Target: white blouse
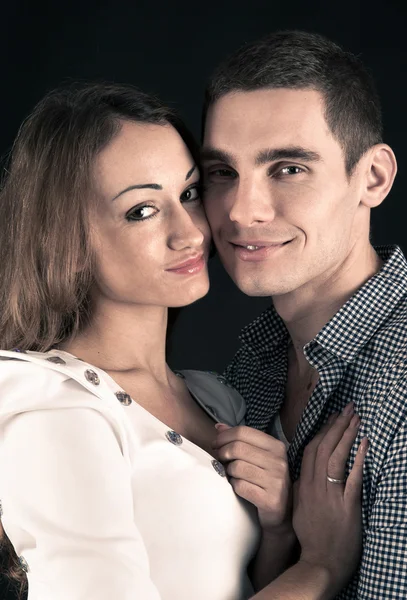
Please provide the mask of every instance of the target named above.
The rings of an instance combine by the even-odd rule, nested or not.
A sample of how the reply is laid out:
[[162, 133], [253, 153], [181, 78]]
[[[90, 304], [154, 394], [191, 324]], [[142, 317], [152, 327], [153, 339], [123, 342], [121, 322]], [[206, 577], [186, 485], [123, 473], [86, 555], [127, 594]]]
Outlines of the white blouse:
[[[30, 600], [245, 600], [253, 593], [246, 570], [259, 542], [259, 528], [255, 508], [235, 495], [221, 464], [205, 451], [173, 431], [126, 395], [105, 372], [64, 352], [53, 350], [47, 353], [0, 351], [0, 494], [3, 526], [27, 572]], [[191, 394], [213, 419], [233, 425], [244, 424], [245, 405], [240, 395], [215, 374], [186, 370], [183, 375]]]

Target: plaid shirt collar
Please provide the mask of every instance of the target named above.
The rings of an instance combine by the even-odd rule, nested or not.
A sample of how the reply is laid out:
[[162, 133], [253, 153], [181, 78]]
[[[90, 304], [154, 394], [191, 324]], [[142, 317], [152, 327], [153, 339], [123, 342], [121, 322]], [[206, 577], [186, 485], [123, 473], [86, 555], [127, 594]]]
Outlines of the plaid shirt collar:
[[[356, 356], [390, 315], [396, 305], [407, 293], [407, 262], [399, 246], [382, 246], [374, 248], [384, 263], [382, 269], [365, 283], [344, 305], [310, 342], [304, 348], [304, 352], [311, 365], [319, 369], [334, 356], [347, 363], [352, 362]], [[256, 319], [242, 330], [240, 340], [258, 359], [260, 363], [270, 368], [270, 358], [280, 354], [281, 349], [287, 346], [289, 339], [288, 331], [272, 305]], [[276, 363], [276, 371], [280, 370]]]

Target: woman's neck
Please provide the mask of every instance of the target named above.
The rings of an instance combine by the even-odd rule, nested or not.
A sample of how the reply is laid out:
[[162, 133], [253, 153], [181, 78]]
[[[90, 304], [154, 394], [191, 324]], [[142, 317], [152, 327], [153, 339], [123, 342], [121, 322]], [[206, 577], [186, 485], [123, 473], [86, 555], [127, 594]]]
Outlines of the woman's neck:
[[61, 344], [60, 348], [110, 373], [119, 372], [149, 372], [156, 380], [167, 381], [168, 373], [165, 357], [167, 321], [167, 309], [162, 307], [118, 304], [107, 301], [97, 303], [98, 307], [93, 307], [91, 320], [82, 331], [73, 338]]

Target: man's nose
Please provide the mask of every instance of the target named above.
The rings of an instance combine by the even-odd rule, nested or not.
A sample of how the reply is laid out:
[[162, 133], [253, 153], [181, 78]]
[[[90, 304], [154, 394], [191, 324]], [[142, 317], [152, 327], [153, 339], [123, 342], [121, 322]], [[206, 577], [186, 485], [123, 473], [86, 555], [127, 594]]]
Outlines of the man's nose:
[[230, 220], [242, 227], [249, 227], [257, 223], [268, 222], [274, 219], [275, 215], [271, 192], [269, 188], [255, 183], [249, 180], [241, 180], [235, 187], [232, 195], [229, 213]]

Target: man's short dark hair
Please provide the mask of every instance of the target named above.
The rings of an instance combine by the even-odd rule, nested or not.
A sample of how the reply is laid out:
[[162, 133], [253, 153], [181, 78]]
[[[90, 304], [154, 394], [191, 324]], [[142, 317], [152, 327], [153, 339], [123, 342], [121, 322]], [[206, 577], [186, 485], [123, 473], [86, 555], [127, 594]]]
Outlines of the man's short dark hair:
[[206, 89], [203, 117], [203, 125], [209, 106], [228, 93], [238, 91], [252, 91], [271, 88], [312, 89], [321, 92], [325, 101], [325, 118], [331, 132], [341, 145], [344, 153], [346, 170], [349, 176], [363, 154], [372, 146], [382, 141], [382, 126], [380, 101], [372, 77], [359, 59], [322, 35], [299, 31], [279, 31], [271, 34], [260, 40], [245, 45], [225, 60], [214, 73]]

